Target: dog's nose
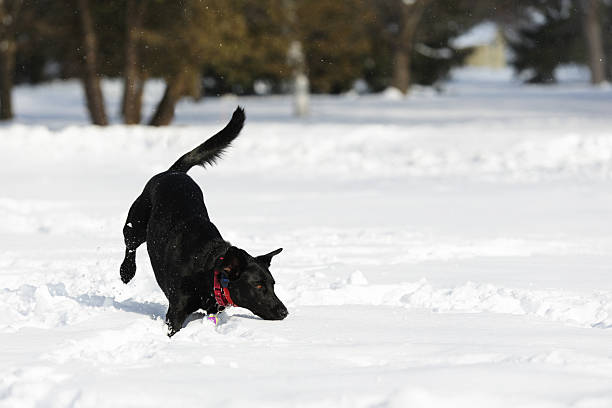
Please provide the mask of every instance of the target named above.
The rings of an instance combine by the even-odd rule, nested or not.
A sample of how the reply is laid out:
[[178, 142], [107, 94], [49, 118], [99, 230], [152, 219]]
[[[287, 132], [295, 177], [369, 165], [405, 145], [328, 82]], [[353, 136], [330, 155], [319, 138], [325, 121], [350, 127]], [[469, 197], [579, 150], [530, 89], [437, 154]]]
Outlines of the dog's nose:
[[285, 308], [287, 307], [280, 307], [278, 311], [279, 315], [281, 318], [282, 319], [286, 318], [288, 315], [289, 314], [287, 309]]

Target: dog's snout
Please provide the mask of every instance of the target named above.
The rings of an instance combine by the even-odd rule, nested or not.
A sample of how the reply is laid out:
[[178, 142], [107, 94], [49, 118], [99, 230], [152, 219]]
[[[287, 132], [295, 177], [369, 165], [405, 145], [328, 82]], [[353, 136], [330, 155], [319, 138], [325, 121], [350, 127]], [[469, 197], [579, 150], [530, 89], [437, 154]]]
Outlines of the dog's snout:
[[277, 310], [278, 316], [279, 316], [281, 320], [287, 317], [289, 313], [286, 307], [282, 306], [280, 306]]

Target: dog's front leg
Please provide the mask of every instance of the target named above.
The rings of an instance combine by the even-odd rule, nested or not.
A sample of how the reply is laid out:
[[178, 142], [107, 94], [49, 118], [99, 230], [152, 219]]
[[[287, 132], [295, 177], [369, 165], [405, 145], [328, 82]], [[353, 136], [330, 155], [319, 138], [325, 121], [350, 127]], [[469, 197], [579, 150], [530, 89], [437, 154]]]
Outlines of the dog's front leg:
[[136, 271], [136, 251], [138, 247], [146, 241], [147, 225], [149, 218], [151, 206], [150, 201], [145, 194], [141, 194], [135, 201], [130, 208], [126, 222], [123, 229], [124, 240], [126, 247], [124, 259], [120, 267], [120, 275], [123, 282], [127, 284], [134, 276]]
[[171, 337], [175, 334], [181, 329], [184, 322], [187, 316], [184, 310], [177, 305], [172, 303], [170, 303], [168, 310], [166, 314], [166, 323], [168, 327], [168, 336]]
[[120, 275], [122, 282], [127, 284], [134, 276], [136, 271], [136, 261], [135, 257], [136, 253], [136, 249], [131, 249], [128, 247], [126, 247], [124, 259], [120, 267]]
[[187, 317], [192, 313], [196, 311], [199, 307], [198, 303], [194, 301], [194, 298], [188, 295], [181, 293], [174, 293], [176, 295], [169, 299], [169, 307], [166, 316], [166, 322], [168, 326], [168, 336], [171, 337], [181, 329]]

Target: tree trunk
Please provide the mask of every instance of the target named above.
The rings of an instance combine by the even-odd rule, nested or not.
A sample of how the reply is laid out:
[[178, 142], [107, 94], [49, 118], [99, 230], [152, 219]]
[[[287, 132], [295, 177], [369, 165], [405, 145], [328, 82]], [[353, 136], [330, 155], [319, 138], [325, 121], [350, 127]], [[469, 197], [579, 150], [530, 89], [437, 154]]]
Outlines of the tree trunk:
[[8, 120], [13, 118], [12, 97], [12, 91], [16, 59], [17, 44], [16, 43], [16, 27], [17, 21], [23, 2], [22, 0], [4, 1], [0, 0], [0, 120]]
[[186, 80], [188, 75], [184, 72], [177, 75], [177, 76], [166, 81], [166, 86], [164, 94], [156, 109], [155, 113], [149, 123], [152, 126], [166, 126], [170, 124], [174, 118], [175, 108], [176, 104], [183, 94], [184, 92]]
[[306, 60], [302, 44], [297, 33], [298, 29], [296, 2], [295, 0], [284, 0], [283, 5], [286, 16], [286, 23], [283, 29], [285, 35], [290, 38], [289, 47], [287, 54], [287, 62], [292, 71], [292, 75], [294, 115], [300, 117], [304, 117], [309, 114], [310, 106], [310, 89]]
[[92, 122], [97, 125], [104, 126], [108, 124], [108, 120], [106, 115], [103, 96], [100, 84], [100, 79], [97, 73], [97, 42], [90, 6], [88, 0], [77, 0], [81, 29], [82, 30], [84, 54], [83, 59], [83, 81], [86, 97], [87, 105]]
[[393, 63], [393, 72], [392, 85], [403, 93], [407, 93], [411, 84], [411, 59], [414, 43], [414, 39], [417, 28], [426, 6], [432, 0], [413, 0], [413, 2], [409, 2], [402, 0], [398, 0], [401, 11], [400, 31], [396, 42]]
[[603, 45], [601, 24], [599, 19], [600, 9], [600, 0], [583, 0], [583, 27], [587, 44], [590, 72], [591, 70], [591, 83], [598, 84], [605, 81], [605, 55]]
[[393, 73], [392, 86], [400, 90], [403, 94], [407, 93], [411, 83], [410, 71], [411, 55], [411, 51], [407, 50], [405, 46], [398, 46], [396, 48], [393, 60]]
[[294, 115], [300, 117], [306, 117], [309, 113], [310, 98], [309, 91], [309, 81], [306, 72], [306, 63], [304, 54], [301, 43], [296, 40], [291, 43], [288, 54], [288, 62], [292, 70], [293, 83], [294, 105]]
[[0, 120], [8, 120], [13, 118], [12, 99], [13, 75], [14, 75], [15, 63], [16, 45], [14, 41], [8, 39], [4, 39], [0, 43]]
[[146, 77], [141, 74], [138, 79], [137, 86], [133, 101], [133, 112], [137, 115], [134, 120], [135, 120], [134, 124], [140, 123], [142, 119], [141, 114], [142, 110], [143, 98], [144, 89], [146, 81]]
[[140, 32], [142, 28], [145, 0], [127, 0], [126, 28], [125, 58], [124, 77], [124, 90], [122, 102], [122, 112], [125, 124], [138, 124], [141, 120], [142, 95], [144, 86], [144, 80], [141, 75], [139, 67], [140, 61], [140, 56], [138, 50]]

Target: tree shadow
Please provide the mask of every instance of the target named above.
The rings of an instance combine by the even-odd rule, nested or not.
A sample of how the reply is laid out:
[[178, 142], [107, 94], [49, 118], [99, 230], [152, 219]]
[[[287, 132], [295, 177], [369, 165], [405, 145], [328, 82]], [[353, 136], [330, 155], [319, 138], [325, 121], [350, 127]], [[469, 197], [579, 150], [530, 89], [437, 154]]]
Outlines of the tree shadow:
[[167, 305], [155, 302], [141, 302], [129, 299], [119, 302], [112, 297], [99, 295], [84, 294], [73, 296], [68, 293], [63, 283], [56, 284], [46, 284], [51, 296], [65, 297], [75, 301], [83, 306], [100, 308], [105, 307], [112, 307], [116, 309], [132, 313], [136, 313], [151, 317], [152, 319], [165, 318], [166, 315]]
[[84, 294], [74, 297], [70, 297], [74, 300], [83, 305], [91, 307], [112, 307], [123, 311], [145, 315], [154, 319], [161, 318], [165, 318], [168, 305], [166, 305], [154, 302], [140, 302], [130, 299], [119, 302], [113, 298], [104, 296]]
[[186, 327], [190, 322], [198, 320], [202, 320], [206, 318], [206, 314], [202, 312], [196, 311], [187, 317], [184, 322], [182, 328]]
[[239, 314], [234, 314], [230, 317], [237, 317], [246, 319], [259, 320], [263, 320], [261, 317], [253, 315]]
[[[72, 298], [81, 304], [92, 307], [112, 307], [124, 311], [132, 313], [136, 313], [147, 316], [154, 320], [160, 318], [165, 320], [167, 310], [168, 306], [166, 305], [154, 302], [138, 302], [130, 299], [120, 302], [115, 301], [114, 298], [102, 296], [85, 294]], [[206, 313], [200, 311], [196, 311], [188, 316], [182, 324], [183, 329], [190, 323], [194, 321], [202, 320], [206, 318]]]
[[[52, 296], [59, 296], [71, 299], [84, 306], [97, 308], [110, 307], [123, 311], [131, 313], [135, 313], [147, 316], [153, 319], [165, 319], [168, 306], [160, 303], [147, 301], [141, 302], [129, 299], [120, 302], [115, 300], [113, 297], [98, 295], [85, 294], [74, 296], [68, 294], [63, 283], [56, 284], [47, 284], [49, 292]], [[196, 311], [188, 316], [184, 322], [183, 327], [193, 321], [205, 319], [207, 315], [201, 311]], [[244, 314], [235, 314], [231, 315], [227, 315], [226, 319], [232, 317], [256, 320], [264, 320], [257, 316]]]

